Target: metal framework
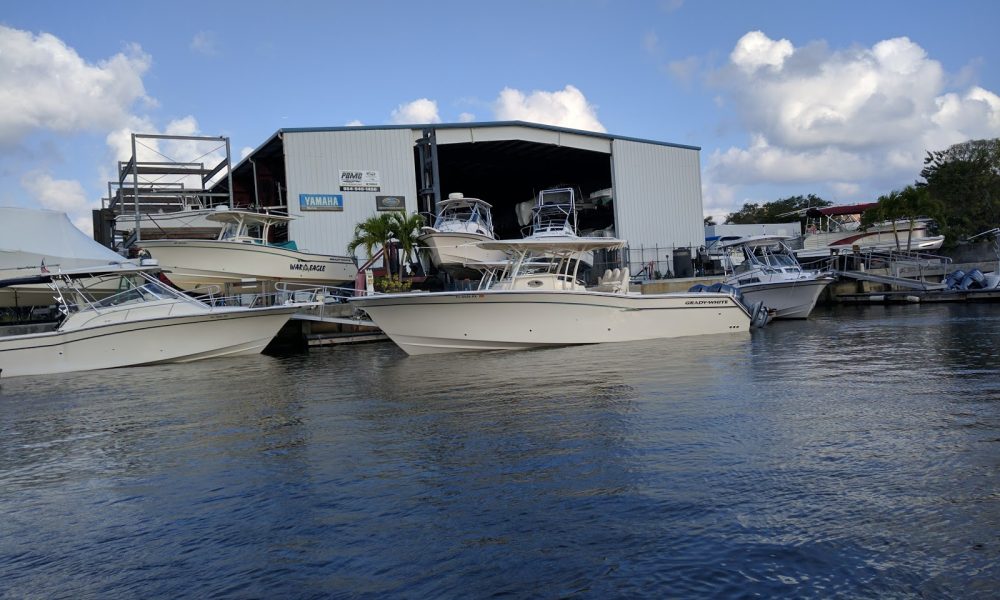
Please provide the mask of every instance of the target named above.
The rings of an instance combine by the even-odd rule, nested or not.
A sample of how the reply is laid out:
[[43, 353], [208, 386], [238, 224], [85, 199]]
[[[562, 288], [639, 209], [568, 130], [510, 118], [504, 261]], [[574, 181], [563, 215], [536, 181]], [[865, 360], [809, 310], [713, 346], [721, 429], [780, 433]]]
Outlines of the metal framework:
[[[126, 161], [118, 163], [117, 181], [108, 182], [108, 197], [104, 199], [104, 207], [114, 219], [129, 215], [134, 215], [134, 232], [125, 245], [141, 241], [142, 214], [174, 212], [194, 208], [212, 208], [220, 204], [232, 205], [232, 176], [230, 139], [224, 136], [186, 136], [159, 134], [142, 134], [132, 133], [131, 138], [132, 156]], [[170, 160], [155, 149], [153, 151], [167, 159], [163, 161], [139, 161], [137, 151], [143, 140], [162, 140], [214, 144], [214, 149], [202, 155], [202, 158], [225, 145], [225, 157], [215, 165], [198, 162], [186, 162]], [[219, 176], [224, 174], [227, 183], [225, 191], [218, 191]]]

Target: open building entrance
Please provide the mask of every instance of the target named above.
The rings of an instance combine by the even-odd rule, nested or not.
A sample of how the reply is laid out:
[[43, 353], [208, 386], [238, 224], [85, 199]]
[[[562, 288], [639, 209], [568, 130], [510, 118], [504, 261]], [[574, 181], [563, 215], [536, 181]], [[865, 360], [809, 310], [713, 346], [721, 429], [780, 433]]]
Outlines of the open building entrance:
[[[614, 214], [610, 155], [606, 153], [520, 140], [506, 140], [469, 143], [437, 144], [437, 188], [441, 200], [456, 192], [486, 201], [493, 206], [492, 216], [496, 237], [500, 239], [517, 239], [530, 232], [530, 223], [518, 218], [517, 205], [524, 202], [534, 202], [541, 190], [563, 187], [575, 188], [580, 234], [614, 226]], [[433, 212], [433, 206], [421, 203], [420, 211]], [[420, 148], [415, 151], [419, 174]]]

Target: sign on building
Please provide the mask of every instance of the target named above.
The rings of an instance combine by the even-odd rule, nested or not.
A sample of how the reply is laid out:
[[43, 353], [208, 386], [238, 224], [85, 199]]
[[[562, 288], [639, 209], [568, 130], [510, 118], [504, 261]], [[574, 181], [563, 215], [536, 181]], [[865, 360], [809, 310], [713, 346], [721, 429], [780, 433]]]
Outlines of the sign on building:
[[357, 192], [377, 192], [381, 191], [380, 178], [378, 170], [340, 170], [340, 191]]
[[376, 196], [376, 209], [379, 211], [388, 211], [405, 210], [405, 198], [402, 196], [380, 196]]
[[300, 205], [300, 209], [304, 211], [309, 210], [319, 210], [342, 211], [344, 206], [343, 194], [299, 194]]

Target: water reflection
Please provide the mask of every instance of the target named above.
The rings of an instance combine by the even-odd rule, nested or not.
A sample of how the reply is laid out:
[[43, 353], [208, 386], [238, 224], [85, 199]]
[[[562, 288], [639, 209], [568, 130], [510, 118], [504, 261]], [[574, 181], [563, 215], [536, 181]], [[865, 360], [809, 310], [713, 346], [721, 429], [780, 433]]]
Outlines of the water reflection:
[[985, 306], [851, 307], [764, 329], [749, 337], [717, 336], [520, 352], [407, 357], [390, 343], [331, 349], [281, 358], [267, 357], [12, 380], [0, 385], [0, 507], [6, 518], [0, 545], [0, 585], [16, 597], [43, 589], [51, 596], [481, 596], [497, 594], [597, 597], [911, 595], [988, 597], [998, 582], [996, 523], [1000, 520], [996, 477], [1000, 419], [995, 351], [1000, 310]]

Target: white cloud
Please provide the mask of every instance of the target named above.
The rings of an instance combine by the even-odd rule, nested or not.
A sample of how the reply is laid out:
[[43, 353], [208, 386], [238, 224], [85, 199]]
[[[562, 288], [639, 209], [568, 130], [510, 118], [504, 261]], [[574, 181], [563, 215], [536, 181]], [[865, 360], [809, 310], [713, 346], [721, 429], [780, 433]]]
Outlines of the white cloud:
[[527, 95], [519, 90], [508, 88], [503, 89], [494, 104], [496, 118], [500, 120], [517, 120], [599, 132], [606, 132], [605, 128], [597, 118], [597, 108], [589, 102], [581, 91], [572, 85], [568, 85], [562, 90], [551, 92], [536, 90]]
[[207, 56], [217, 56], [219, 52], [215, 34], [210, 31], [199, 31], [194, 36], [189, 45], [190, 51]]
[[925, 153], [973, 138], [1000, 136], [1000, 95], [975, 85], [965, 90], [947, 89], [948, 83], [962, 79], [948, 76], [939, 62], [930, 58], [922, 47], [905, 37], [882, 40], [872, 46], [832, 50], [820, 41], [796, 48], [788, 39], [773, 40], [760, 31], [751, 31], [736, 42], [728, 64], [712, 78], [723, 94], [723, 104], [736, 110], [750, 136], [749, 146], [715, 150], [707, 159], [707, 178], [732, 186], [787, 182], [808, 183], [847, 197], [880, 189], [882, 193], [911, 182], [918, 176]]
[[778, 183], [828, 181], [833, 178], [864, 178], [872, 176], [874, 167], [862, 157], [843, 151], [835, 147], [825, 147], [820, 149], [797, 152], [768, 144], [768, 139], [758, 135], [747, 149], [731, 147], [725, 151], [717, 150], [709, 157], [709, 166], [718, 181], [730, 184], [747, 183]]
[[737, 43], [730, 55], [731, 62], [749, 74], [765, 66], [771, 67], [776, 70], [780, 70], [784, 62], [793, 52], [793, 45], [786, 39], [776, 41], [772, 40], [760, 31], [753, 31], [744, 35]]
[[458, 118], [459, 122], [465, 123], [474, 122], [476, 118], [474, 114], [467, 112], [462, 112]]
[[49, 173], [35, 169], [22, 175], [20, 182], [22, 187], [31, 195], [38, 204], [44, 208], [60, 211], [72, 214], [96, 208], [98, 203], [89, 201], [83, 187], [79, 181], [55, 179]]
[[723, 223], [725, 215], [733, 211], [734, 202], [736, 190], [734, 186], [716, 182], [711, 179], [710, 174], [706, 173], [702, 180], [702, 190], [703, 212], [703, 216], [713, 216], [717, 223]]
[[240, 160], [243, 160], [253, 152], [254, 148], [249, 146], [247, 146], [240, 149]]
[[846, 203], [857, 197], [861, 191], [861, 186], [855, 183], [845, 182], [833, 182], [830, 187], [836, 196], [836, 198], [830, 199], [840, 203]]
[[355, 127], [364, 126], [363, 122], [357, 119], [353, 119], [345, 124], [345, 126], [351, 127]]
[[391, 114], [391, 119], [394, 124], [417, 124], [440, 123], [441, 120], [438, 114], [437, 102], [426, 98], [421, 98], [405, 104], [400, 104]]
[[142, 78], [153, 60], [137, 45], [131, 45], [123, 52], [93, 64], [87, 62], [57, 37], [45, 33], [37, 34], [0, 25], [0, 143], [15, 144], [33, 130], [49, 130], [59, 133], [107, 130], [121, 126], [129, 120], [132, 106], [139, 101], [155, 102], [146, 95]]

